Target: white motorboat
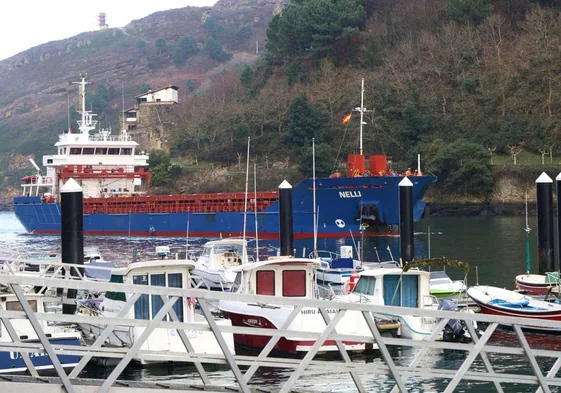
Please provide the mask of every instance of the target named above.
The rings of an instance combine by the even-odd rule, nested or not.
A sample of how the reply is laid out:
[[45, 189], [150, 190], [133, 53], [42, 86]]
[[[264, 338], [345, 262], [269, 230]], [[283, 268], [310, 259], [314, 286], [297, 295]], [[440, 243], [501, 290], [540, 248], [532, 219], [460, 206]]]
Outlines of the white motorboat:
[[[130, 263], [127, 267], [114, 269], [111, 273], [111, 282], [118, 283], [171, 287], [176, 288], [191, 288], [190, 272], [196, 264], [190, 260], [173, 260], [159, 259], [150, 261]], [[141, 350], [171, 351], [187, 352], [175, 329], [156, 328], [142, 346]], [[125, 305], [130, 294], [115, 291], [105, 293], [105, 297], [98, 307], [80, 307], [78, 312], [87, 315], [98, 315], [106, 317], [116, 317]], [[142, 295], [124, 318], [134, 319], [151, 320], [162, 306], [163, 302], [159, 296]], [[186, 333], [196, 353], [221, 355], [222, 352], [212, 332], [203, 330], [186, 331]], [[132, 346], [144, 331], [145, 327], [133, 327], [121, 325], [115, 327], [107, 341], [108, 345], [121, 346]], [[200, 324], [202, 328], [207, 328], [208, 324], [202, 315], [195, 313], [195, 302], [189, 298], [182, 298], [176, 302], [173, 308], [180, 321]], [[80, 323], [80, 327], [87, 339], [97, 339], [107, 326], [102, 324]], [[167, 362], [164, 355], [160, 361], [144, 359], [141, 353], [132, 359], [141, 364]], [[233, 353], [233, 346], [232, 334], [224, 334], [224, 338]], [[230, 320], [218, 319], [216, 324], [231, 326]]]
[[203, 252], [197, 260], [195, 267], [191, 273], [195, 282], [203, 288], [207, 288], [214, 290], [230, 291], [237, 275], [234, 269], [249, 262], [253, 262], [253, 258], [249, 258], [247, 249], [248, 241], [244, 239], [236, 238], [228, 238], [207, 242], [203, 247]]

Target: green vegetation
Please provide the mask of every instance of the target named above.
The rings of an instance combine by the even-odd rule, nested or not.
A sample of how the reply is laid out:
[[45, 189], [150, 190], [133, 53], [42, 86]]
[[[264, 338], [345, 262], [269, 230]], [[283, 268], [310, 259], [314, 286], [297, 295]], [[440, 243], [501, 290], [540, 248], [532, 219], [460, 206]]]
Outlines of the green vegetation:
[[191, 36], [184, 36], [179, 42], [176, 48], [174, 55], [174, 62], [176, 65], [180, 65], [184, 64], [189, 57], [194, 55], [198, 53], [199, 49], [198, 50], [197, 42], [195, 38]]
[[205, 42], [205, 50], [208, 55], [213, 59], [221, 62], [230, 59], [232, 55], [224, 51], [220, 42], [216, 39], [210, 36]]
[[163, 38], [159, 37], [155, 42], [155, 47], [159, 55], [164, 53], [168, 51], [169, 50], [167, 44], [166, 40]]
[[152, 150], [150, 153], [148, 170], [152, 173], [152, 184], [155, 186], [161, 186], [166, 185], [176, 179], [181, 173], [181, 167], [175, 164], [172, 164], [170, 155], [161, 150]]

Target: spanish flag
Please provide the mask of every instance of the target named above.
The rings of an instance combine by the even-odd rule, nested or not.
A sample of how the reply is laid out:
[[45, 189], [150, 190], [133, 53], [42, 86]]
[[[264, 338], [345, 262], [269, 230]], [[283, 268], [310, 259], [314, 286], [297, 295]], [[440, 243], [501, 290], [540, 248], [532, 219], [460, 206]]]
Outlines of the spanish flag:
[[350, 113], [346, 115], [343, 119], [341, 124], [344, 125], [348, 124], [351, 118], [352, 114], [353, 113]]

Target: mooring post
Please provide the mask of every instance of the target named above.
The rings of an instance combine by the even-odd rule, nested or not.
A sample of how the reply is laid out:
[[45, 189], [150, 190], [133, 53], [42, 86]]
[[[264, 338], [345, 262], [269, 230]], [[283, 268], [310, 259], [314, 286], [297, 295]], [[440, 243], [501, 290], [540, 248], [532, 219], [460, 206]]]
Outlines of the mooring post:
[[292, 196], [292, 187], [285, 179], [279, 186], [279, 224], [280, 246], [280, 256], [289, 256], [293, 254], [294, 247], [293, 246], [293, 219]]
[[[62, 263], [77, 264], [83, 264], [84, 255], [83, 222], [83, 191], [80, 185], [74, 179], [70, 178], [60, 189], [61, 201], [61, 255]], [[67, 296], [63, 297], [63, 301], [62, 308], [63, 314], [74, 314], [76, 310], [76, 305], [75, 301], [77, 293], [77, 289], [68, 289]], [[73, 268], [69, 268], [70, 275], [76, 275]]]
[[539, 264], [539, 274], [543, 275], [547, 272], [552, 272], [554, 268], [554, 244], [553, 225], [552, 180], [544, 171], [536, 180], [537, 195], [536, 199], [537, 209], [537, 229]]
[[414, 257], [413, 233], [414, 229], [413, 216], [413, 183], [405, 176], [399, 184], [399, 214], [400, 236], [400, 257], [402, 265], [404, 265], [412, 261]]

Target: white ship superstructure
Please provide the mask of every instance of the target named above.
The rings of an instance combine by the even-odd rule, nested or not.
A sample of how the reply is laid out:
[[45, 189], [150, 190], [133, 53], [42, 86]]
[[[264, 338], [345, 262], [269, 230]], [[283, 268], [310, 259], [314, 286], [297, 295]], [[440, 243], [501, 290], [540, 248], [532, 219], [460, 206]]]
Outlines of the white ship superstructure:
[[48, 198], [56, 199], [60, 188], [70, 177], [74, 178], [83, 188], [84, 197], [132, 196], [145, 194], [149, 190], [150, 174], [145, 171], [143, 167], [147, 166], [149, 156], [143, 152], [137, 154], [138, 143], [132, 140], [125, 129], [118, 135], [112, 135], [110, 129], [99, 129], [98, 133], [89, 134], [96, 130], [97, 120], [94, 120], [95, 114], [86, 110], [86, 78], [82, 77], [80, 82], [74, 82], [79, 84], [81, 107], [80, 113], [81, 118], [78, 122], [78, 132], [73, 132], [72, 128], [60, 135], [56, 144], [57, 154], [43, 156], [43, 165], [46, 169], [46, 176], [41, 175], [37, 166], [38, 174], [23, 179], [23, 195], [44, 196]]

